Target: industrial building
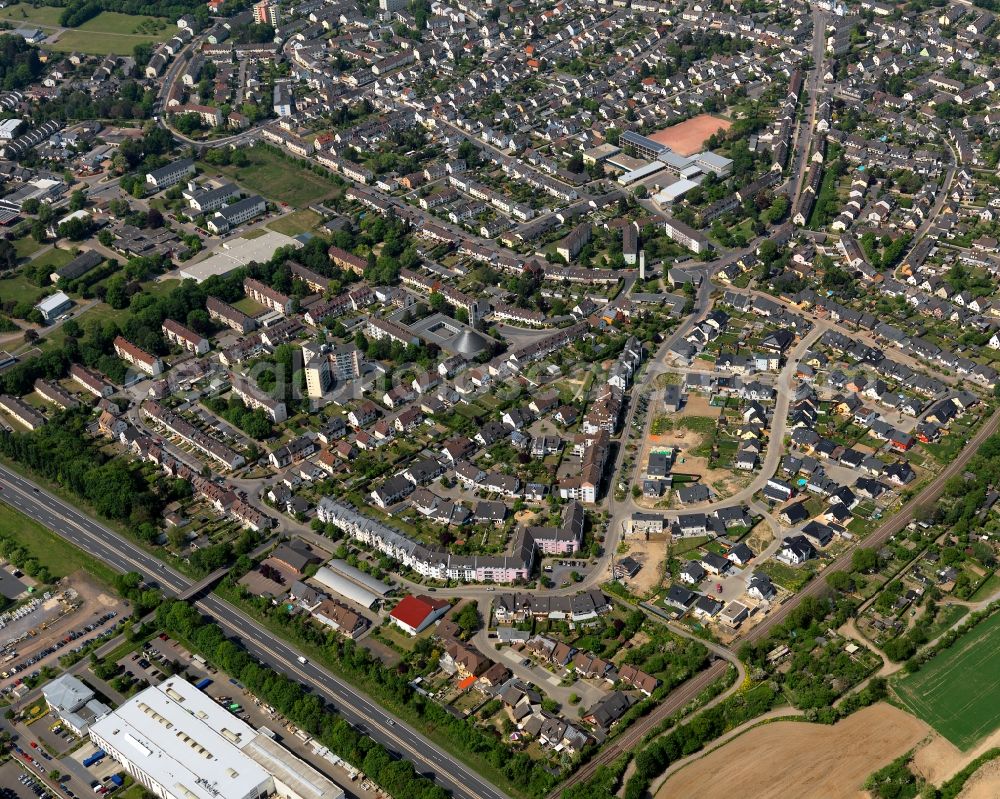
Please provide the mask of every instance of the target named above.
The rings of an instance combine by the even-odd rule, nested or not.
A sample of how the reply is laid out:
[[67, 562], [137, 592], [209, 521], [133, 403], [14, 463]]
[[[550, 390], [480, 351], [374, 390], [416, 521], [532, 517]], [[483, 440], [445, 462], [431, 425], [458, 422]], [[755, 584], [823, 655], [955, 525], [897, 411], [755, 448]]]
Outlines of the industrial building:
[[182, 678], [175, 676], [158, 685], [146, 689], [91, 725], [89, 731], [92, 741], [114, 759], [141, 785], [163, 799], [266, 799], [273, 796], [283, 799], [343, 799], [344, 791], [265, 733], [257, 731]]
[[328, 590], [362, 606], [370, 609], [383, 600], [392, 589], [383, 582], [372, 577], [340, 560], [335, 560], [319, 569], [312, 579]]
[[90, 725], [111, 710], [96, 698], [95, 692], [75, 676], [67, 673], [47, 683], [43, 688], [42, 692], [50, 711], [67, 727], [77, 735], [86, 735]]

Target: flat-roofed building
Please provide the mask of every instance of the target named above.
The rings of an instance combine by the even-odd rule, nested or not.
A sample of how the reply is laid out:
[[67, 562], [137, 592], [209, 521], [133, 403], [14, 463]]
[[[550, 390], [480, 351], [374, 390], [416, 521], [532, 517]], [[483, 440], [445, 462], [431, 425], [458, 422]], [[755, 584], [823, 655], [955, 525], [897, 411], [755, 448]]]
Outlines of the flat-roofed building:
[[343, 790], [266, 734], [259, 732], [179, 676], [174, 676], [157, 686], [149, 687], [91, 725], [89, 731], [91, 740], [117, 762], [141, 785], [163, 799], [264, 799], [275, 795], [280, 799], [344, 799]]

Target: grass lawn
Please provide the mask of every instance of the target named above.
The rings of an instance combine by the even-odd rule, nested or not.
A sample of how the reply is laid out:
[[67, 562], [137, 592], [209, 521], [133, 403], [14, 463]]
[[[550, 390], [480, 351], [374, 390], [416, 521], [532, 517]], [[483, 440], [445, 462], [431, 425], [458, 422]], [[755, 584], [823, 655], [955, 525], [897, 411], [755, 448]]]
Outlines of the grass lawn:
[[142, 284], [143, 293], [157, 298], [167, 294], [179, 285], [181, 281], [175, 278], [171, 278], [160, 281], [152, 281]]
[[59, 27], [59, 18], [63, 10], [62, 8], [50, 6], [40, 6], [36, 8], [24, 3], [19, 4], [0, 9], [0, 18], [11, 20], [15, 23], [15, 27], [28, 25], [54, 27]]
[[36, 265], [43, 264], [50, 267], [54, 270], [66, 265], [73, 260], [73, 254], [68, 251], [53, 247], [33, 260], [32, 263]]
[[164, 36], [135, 35], [108, 33], [80, 30], [68, 30], [59, 36], [58, 41], [45, 45], [49, 49], [54, 51], [67, 52], [78, 51], [83, 53], [95, 55], [105, 55], [113, 53], [126, 53], [130, 54], [136, 45], [146, 43], [157, 43], [163, 40]]
[[989, 576], [970, 598], [970, 601], [977, 602], [985, 599], [1000, 591], [1000, 573], [996, 572]]
[[15, 250], [19, 258], [28, 258], [39, 250], [42, 246], [30, 236], [24, 236], [14, 241]]
[[262, 147], [252, 147], [244, 150], [250, 161], [247, 167], [216, 167], [209, 164], [199, 164], [206, 174], [221, 173], [248, 189], [274, 201], [287, 203], [296, 208], [301, 208], [339, 191], [338, 186], [316, 174], [293, 163]]
[[0, 280], [0, 299], [17, 301], [26, 300], [33, 300], [43, 293], [44, 289], [28, 279], [21, 273], [17, 273], [12, 277]]
[[808, 563], [797, 567], [790, 566], [770, 559], [756, 567], [756, 571], [766, 574], [776, 584], [788, 590], [795, 592], [799, 590], [809, 582], [813, 575], [812, 570], [808, 567]]
[[717, 423], [716, 419], [712, 417], [702, 416], [692, 416], [688, 417], [683, 417], [677, 421], [682, 428], [704, 435], [710, 434], [716, 429]]
[[937, 442], [922, 445], [925, 450], [937, 461], [942, 464], [950, 463], [956, 457], [958, 453], [965, 445], [967, 441], [967, 437], [955, 433], [957, 432], [952, 430], [949, 434], [945, 435]]
[[906, 676], [893, 685], [894, 692], [905, 708], [932, 726], [944, 737], [965, 751], [1000, 726], [1000, 671], [995, 667], [1000, 653], [1000, 613], [996, 613], [963, 635], [950, 647], [938, 653], [917, 672]]
[[61, 578], [82, 568], [109, 585], [114, 577], [115, 572], [103, 562], [79, 549], [36, 522], [5, 503], [0, 501], [0, 529], [11, 535], [41, 563], [47, 566], [54, 577]]
[[293, 237], [299, 234], [312, 231], [322, 220], [320, 215], [308, 209], [304, 209], [292, 213], [275, 220], [267, 225], [269, 229]]
[[96, 33], [140, 36], [164, 42], [173, 32], [173, 24], [166, 17], [136, 16], [108, 11], [104, 11], [77, 28], [77, 30]]
[[[95, 322], [103, 322], [107, 320], [122, 320], [128, 313], [128, 309], [117, 310], [104, 303], [99, 303], [74, 317], [80, 326], [84, 328]], [[62, 325], [37, 342], [36, 346], [44, 342], [54, 346], [62, 346], [66, 338], [63, 326]]]
[[245, 297], [234, 303], [233, 306], [249, 316], [254, 316], [265, 310], [265, 306], [262, 305], [249, 297]]

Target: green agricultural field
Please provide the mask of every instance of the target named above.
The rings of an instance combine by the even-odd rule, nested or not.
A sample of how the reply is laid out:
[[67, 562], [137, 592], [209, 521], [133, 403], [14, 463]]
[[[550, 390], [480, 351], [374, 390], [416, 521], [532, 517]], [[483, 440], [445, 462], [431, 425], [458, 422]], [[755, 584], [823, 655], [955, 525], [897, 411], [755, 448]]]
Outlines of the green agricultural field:
[[203, 171], [209, 174], [223, 174], [248, 190], [258, 193], [266, 199], [281, 203], [285, 203], [294, 208], [303, 208], [339, 191], [338, 187], [323, 177], [282, 158], [264, 147], [252, 147], [245, 150], [251, 164], [245, 167], [224, 166], [218, 167], [207, 164], [200, 164]]
[[963, 750], [967, 750], [1000, 726], [1000, 670], [997, 665], [1000, 654], [1000, 613], [996, 613], [960, 637], [952, 646], [938, 653], [917, 672], [906, 676], [893, 685], [895, 693], [905, 708], [929, 724], [944, 737]]

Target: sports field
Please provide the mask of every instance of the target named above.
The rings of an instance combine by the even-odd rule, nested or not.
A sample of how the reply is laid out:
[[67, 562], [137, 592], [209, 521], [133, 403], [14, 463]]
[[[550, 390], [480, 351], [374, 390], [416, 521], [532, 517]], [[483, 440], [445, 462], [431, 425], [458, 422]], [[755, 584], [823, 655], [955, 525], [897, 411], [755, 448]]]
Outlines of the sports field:
[[1000, 725], [1000, 612], [961, 636], [952, 646], [936, 655], [917, 672], [905, 677], [894, 684], [894, 691], [905, 707], [918, 717], [926, 721], [943, 736], [965, 751]]
[[708, 114], [701, 114], [652, 134], [648, 137], [654, 141], [669, 147], [675, 152], [683, 156], [689, 156], [699, 152], [703, 149], [703, 143], [711, 136], [719, 131], [725, 131], [731, 126], [731, 122]]

